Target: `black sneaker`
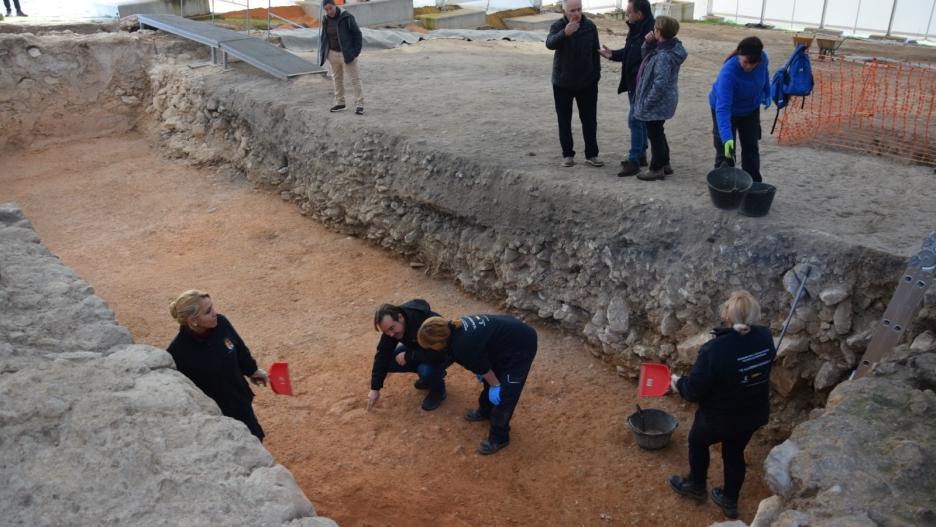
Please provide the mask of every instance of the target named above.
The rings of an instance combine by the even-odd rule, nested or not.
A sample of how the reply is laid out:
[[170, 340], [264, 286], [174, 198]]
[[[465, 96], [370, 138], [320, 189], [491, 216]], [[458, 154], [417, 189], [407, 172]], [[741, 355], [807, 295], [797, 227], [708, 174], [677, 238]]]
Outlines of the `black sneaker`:
[[721, 508], [725, 516], [730, 519], [736, 519], [738, 516], [737, 500], [730, 499], [725, 496], [721, 487], [713, 487], [711, 494], [712, 501]]
[[17, 11], [17, 16], [20, 17], [28, 17], [28, 15], [21, 11], [19, 11], [18, 13]]
[[640, 171], [640, 165], [631, 160], [627, 160], [626, 162], [623, 162], [621, 171], [617, 174], [619, 178], [620, 177], [627, 177], [637, 175]]
[[644, 167], [648, 166], [648, 161], [646, 156], [642, 156], [639, 160], [639, 166]]
[[672, 175], [674, 172], [670, 164], [665, 164], [662, 168], [665, 175]]
[[677, 493], [690, 498], [696, 499], [697, 501], [704, 502], [707, 496], [707, 493], [705, 485], [691, 482], [687, 479], [677, 475], [673, 475], [668, 481], [671, 488]]
[[446, 398], [446, 392], [430, 392], [424, 399], [421, 404], [421, 408], [426, 411], [432, 411], [438, 408]]
[[329, 111], [333, 113], [336, 112], [344, 111], [346, 109], [346, 105], [342, 104], [338, 104], [331, 107]]
[[490, 416], [485, 414], [479, 409], [474, 409], [469, 411], [465, 415], [465, 419], [470, 422], [478, 422], [490, 419]]
[[355, 111], [355, 114], [358, 115], [363, 115], [364, 113], [364, 109], [362, 106], [358, 106]]
[[500, 442], [496, 442], [488, 440], [483, 440], [480, 444], [477, 450], [479, 454], [486, 455], [490, 455], [495, 453], [501, 449], [509, 445], [509, 441]]

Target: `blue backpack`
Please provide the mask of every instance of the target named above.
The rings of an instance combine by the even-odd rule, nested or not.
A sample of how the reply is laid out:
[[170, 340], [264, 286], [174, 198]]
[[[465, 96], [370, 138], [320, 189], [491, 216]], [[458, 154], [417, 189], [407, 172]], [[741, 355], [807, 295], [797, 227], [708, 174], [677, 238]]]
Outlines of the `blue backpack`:
[[814, 83], [809, 56], [806, 52], [807, 48], [804, 44], [799, 44], [789, 58], [785, 65], [774, 73], [770, 86], [770, 96], [777, 109], [777, 113], [770, 133], [773, 134], [781, 110], [788, 104], [791, 97], [798, 96], [803, 97], [803, 106], [805, 102], [805, 97], [810, 95], [814, 87]]

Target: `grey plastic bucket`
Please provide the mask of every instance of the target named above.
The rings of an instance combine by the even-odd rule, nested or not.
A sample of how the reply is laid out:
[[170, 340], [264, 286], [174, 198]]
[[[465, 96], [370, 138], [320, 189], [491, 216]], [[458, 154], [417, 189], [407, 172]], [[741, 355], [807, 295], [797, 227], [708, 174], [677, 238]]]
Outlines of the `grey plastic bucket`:
[[672, 434], [678, 426], [678, 422], [675, 417], [662, 410], [656, 409], [646, 409], [632, 414], [627, 418], [627, 424], [633, 433], [637, 444], [641, 448], [647, 450], [654, 450], [661, 449], [669, 444]]

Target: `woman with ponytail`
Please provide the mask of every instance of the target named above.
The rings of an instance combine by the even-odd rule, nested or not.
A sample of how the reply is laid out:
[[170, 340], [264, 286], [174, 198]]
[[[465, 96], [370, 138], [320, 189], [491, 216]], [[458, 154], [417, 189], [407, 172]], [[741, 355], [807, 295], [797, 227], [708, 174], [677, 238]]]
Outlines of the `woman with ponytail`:
[[715, 337], [701, 348], [690, 374], [683, 378], [673, 375], [671, 388], [686, 400], [699, 404], [688, 439], [690, 473], [685, 477], [673, 475], [668, 482], [677, 493], [702, 501], [707, 497], [706, 481], [709, 462], [709, 446], [721, 442], [724, 470], [724, 486], [712, 488], [712, 499], [730, 519], [738, 516], [737, 503], [745, 475], [744, 449], [756, 430], [767, 423], [769, 414], [769, 375], [776, 352], [771, 332], [766, 326], [754, 325], [760, 318], [760, 306], [748, 291], [734, 291], [722, 307], [721, 318], [725, 325], [712, 331]]
[[510, 421], [520, 396], [537, 350], [537, 334], [533, 328], [511, 316], [505, 315], [470, 315], [452, 321], [439, 317], [432, 317], [424, 321], [417, 336], [420, 347], [446, 353], [456, 362], [475, 373], [483, 388], [479, 398], [479, 408], [467, 412], [465, 416], [468, 421], [475, 422], [490, 419], [490, 430], [488, 439], [481, 442], [477, 452], [483, 455], [493, 454], [509, 444]]
[[252, 407], [253, 394], [244, 377], [248, 376], [255, 385], [267, 385], [268, 374], [258, 367], [249, 350], [226, 317], [216, 312], [210, 294], [196, 290], [187, 290], [169, 305], [170, 316], [179, 324], [179, 332], [167, 349], [174, 359], [177, 369], [187, 377], [209, 397], [217, 403], [223, 415], [236, 419], [244, 423], [252, 434], [262, 441], [264, 437], [264, 432], [257, 419]]

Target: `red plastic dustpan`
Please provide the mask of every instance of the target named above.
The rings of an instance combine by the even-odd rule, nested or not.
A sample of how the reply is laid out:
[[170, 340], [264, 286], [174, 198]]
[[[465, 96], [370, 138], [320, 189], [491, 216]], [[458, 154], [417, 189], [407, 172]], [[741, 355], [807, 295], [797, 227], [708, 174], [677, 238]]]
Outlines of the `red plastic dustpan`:
[[292, 395], [292, 391], [288, 369], [288, 363], [282, 362], [276, 362], [271, 365], [269, 373], [270, 385], [274, 393], [285, 395]]
[[654, 363], [642, 363], [640, 369], [638, 397], [660, 397], [667, 393], [671, 381], [669, 368], [664, 364]]

